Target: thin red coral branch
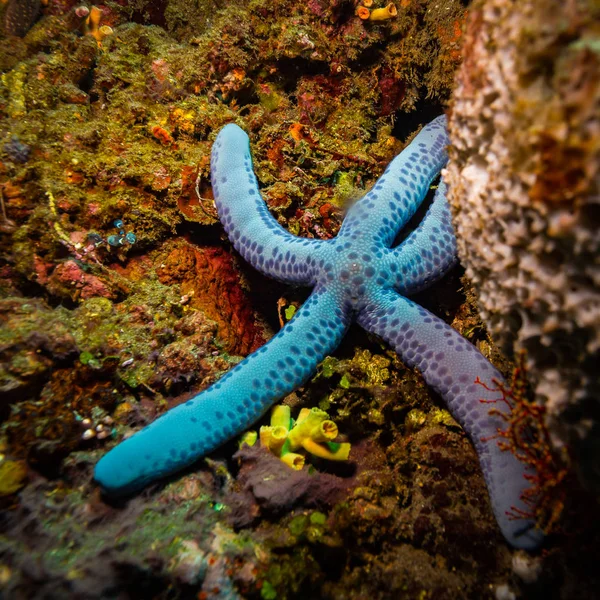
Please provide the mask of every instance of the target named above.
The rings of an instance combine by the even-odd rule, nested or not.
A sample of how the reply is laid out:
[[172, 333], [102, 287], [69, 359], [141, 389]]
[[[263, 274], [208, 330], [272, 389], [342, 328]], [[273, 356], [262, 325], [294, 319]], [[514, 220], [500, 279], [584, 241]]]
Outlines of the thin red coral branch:
[[475, 383], [481, 385], [486, 391], [497, 392], [501, 395], [495, 399], [480, 399], [482, 404], [494, 404], [502, 402], [509, 408], [508, 412], [495, 408], [490, 409], [490, 415], [500, 417], [507, 425], [506, 429], [498, 428], [497, 434], [482, 441], [495, 439], [502, 450], [511, 452], [524, 464], [530, 468], [531, 472], [523, 477], [532, 485], [521, 494], [521, 500], [531, 510], [525, 510], [512, 506], [507, 514], [510, 519], [535, 519], [539, 527], [547, 532], [556, 526], [563, 509], [566, 489], [563, 483], [568, 471], [568, 458], [566, 450], [559, 456], [553, 447], [545, 421], [546, 412], [544, 406], [536, 403], [531, 399], [528, 386], [524, 353], [520, 353], [517, 365], [513, 371], [509, 386], [494, 379], [495, 387], [491, 388], [477, 377]]

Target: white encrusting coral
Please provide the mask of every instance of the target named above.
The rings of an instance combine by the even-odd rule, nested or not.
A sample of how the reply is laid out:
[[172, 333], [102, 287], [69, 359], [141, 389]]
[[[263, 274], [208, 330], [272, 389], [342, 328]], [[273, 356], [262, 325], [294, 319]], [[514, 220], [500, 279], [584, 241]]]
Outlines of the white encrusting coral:
[[600, 332], [600, 57], [590, 41], [594, 20], [590, 6], [579, 2], [490, 0], [474, 2], [466, 34], [463, 65], [459, 71], [449, 122], [451, 143], [449, 164], [444, 174], [457, 235], [459, 256], [479, 297], [481, 315], [495, 338], [508, 352], [526, 349], [529, 371], [538, 401], [545, 404], [555, 443], [571, 443], [588, 462], [579, 465], [587, 483], [600, 486], [597, 467], [600, 451], [598, 440]]

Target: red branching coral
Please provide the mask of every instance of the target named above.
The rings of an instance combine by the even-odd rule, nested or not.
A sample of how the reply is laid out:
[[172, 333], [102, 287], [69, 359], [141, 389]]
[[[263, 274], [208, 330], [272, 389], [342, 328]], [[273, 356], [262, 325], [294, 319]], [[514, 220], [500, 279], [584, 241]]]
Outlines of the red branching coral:
[[499, 392], [502, 396], [494, 400], [479, 400], [483, 403], [505, 403], [509, 408], [509, 412], [504, 412], [495, 408], [490, 409], [490, 414], [498, 416], [507, 424], [506, 429], [499, 429], [496, 438], [501, 449], [512, 452], [520, 461], [532, 468], [532, 473], [524, 476], [532, 485], [524, 491], [521, 497], [530, 510], [526, 512], [513, 506], [508, 514], [510, 519], [535, 518], [539, 528], [547, 533], [554, 529], [563, 511], [566, 491], [564, 480], [569, 472], [567, 450], [563, 447], [560, 453], [553, 447], [545, 421], [546, 407], [532, 401], [527, 376], [524, 352], [520, 353], [509, 385], [495, 380], [496, 388], [490, 388], [478, 378], [474, 382], [483, 386], [486, 390]]

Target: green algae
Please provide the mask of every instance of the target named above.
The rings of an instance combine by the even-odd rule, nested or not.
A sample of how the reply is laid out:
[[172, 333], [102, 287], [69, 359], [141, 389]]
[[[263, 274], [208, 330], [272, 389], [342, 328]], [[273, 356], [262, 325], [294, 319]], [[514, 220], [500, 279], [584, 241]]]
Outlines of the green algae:
[[2, 88], [3, 95], [8, 96], [8, 104], [6, 108], [7, 113], [11, 118], [16, 119], [24, 115], [26, 111], [26, 105], [25, 88], [27, 76], [27, 67], [26, 63], [20, 63], [16, 68], [11, 71], [4, 73], [0, 79], [3, 89]]
[[[0, 301], [0, 310], [9, 311], [9, 326], [0, 327], [0, 350], [11, 357], [0, 367], [0, 390], [33, 394], [37, 386], [43, 387], [45, 393], [51, 393], [53, 360], [48, 357], [48, 353], [77, 361], [83, 366], [97, 373], [95, 378], [108, 378], [109, 385], [113, 381], [114, 391], [105, 399], [110, 402], [105, 408], [115, 404], [131, 390], [139, 389], [152, 390], [159, 407], [161, 395], [160, 391], [171, 388], [171, 378], [178, 374], [156, 368], [157, 340], [166, 335], [161, 344], [167, 349], [177, 334], [174, 328], [182, 319], [180, 299], [176, 289], [163, 285], [151, 276], [124, 303], [117, 305], [105, 298], [91, 298], [73, 310], [62, 307], [50, 309], [38, 300], [10, 299]], [[46, 414], [27, 421], [18, 404], [14, 414], [2, 427], [10, 432], [18, 455], [24, 455], [32, 445], [43, 443], [49, 426], [53, 420], [48, 410], [56, 410], [55, 420], [64, 418], [68, 424], [76, 413], [87, 418], [94, 409], [85, 403], [85, 395], [76, 400], [70, 398], [71, 390], [66, 389], [60, 393], [65, 399], [63, 404], [58, 397], [51, 404], [46, 401]], [[203, 360], [220, 374], [228, 363], [223, 361], [238, 362], [238, 357], [217, 357], [202, 358], [206, 353], [206, 348], [187, 340], [180, 342], [194, 360]], [[61, 436], [65, 449], [82, 442], [78, 437], [84, 432], [68, 427], [70, 441]], [[33, 437], [19, 435], [18, 430], [26, 424]], [[90, 379], [82, 372], [73, 374], [83, 382]], [[29, 347], [33, 344], [39, 351], [25, 349], [14, 352], [13, 348]], [[27, 404], [27, 411], [33, 410], [34, 404]], [[50, 383], [43, 382], [50, 377]]]
[[327, 517], [324, 513], [317, 511], [316, 511], [312, 513], [311, 512], [310, 519], [311, 524], [322, 526], [320, 525], [325, 525]]
[[[170, 507], [167, 514], [164, 507], [158, 502], [142, 511], [137, 510], [121, 515], [117, 522], [108, 523], [103, 527], [94, 527], [90, 520], [94, 515], [85, 516], [89, 506], [85, 495], [77, 490], [64, 490], [48, 494], [38, 516], [43, 529], [41, 533], [43, 539], [59, 539], [63, 542], [47, 551], [31, 547], [29, 552], [43, 561], [46, 568], [53, 572], [64, 571], [79, 579], [89, 575], [90, 567], [98, 556], [117, 548], [120, 562], [134, 564], [149, 571], [157, 567], [156, 557], [160, 555], [160, 568], [166, 575], [181, 558], [181, 553], [187, 551], [186, 540], [205, 540], [218, 537], [222, 542], [219, 549], [213, 544], [213, 552], [243, 551], [247, 548], [252, 548], [253, 544], [246, 534], [237, 535], [229, 532], [217, 523], [201, 520], [200, 515], [210, 512], [210, 498], [205, 494], [178, 502]], [[14, 548], [17, 542], [4, 539], [3, 546]], [[210, 549], [206, 543], [198, 542], [207, 553]]]
[[284, 313], [285, 315], [286, 320], [291, 320], [296, 312], [296, 307], [293, 305], [291, 305], [286, 308]]
[[274, 600], [278, 597], [277, 592], [275, 588], [268, 580], [264, 580], [262, 584], [261, 591], [261, 597], [265, 600]]
[[[377, 156], [385, 164], [391, 155], [383, 137], [372, 145], [373, 132], [386, 130], [376, 111], [379, 96], [377, 79], [367, 73], [351, 73], [341, 56], [351, 55], [357, 44], [364, 51], [386, 37], [385, 29], [355, 23], [356, 38], [351, 30], [343, 40], [323, 34], [322, 21], [298, 13], [295, 21], [276, 21], [287, 10], [299, 13], [298, 7], [282, 2], [269, 10], [255, 2], [244, 8], [233, 4], [222, 9], [206, 6], [183, 10], [182, 3], [168, 2], [165, 17], [168, 30], [177, 33], [177, 40], [160, 28], [131, 24], [120, 26], [118, 35], [109, 37], [99, 49], [93, 37], [72, 38], [55, 23], [35, 31], [51, 36], [46, 45], [47, 59], [38, 72], [34, 63], [23, 63], [7, 74], [5, 90], [27, 106], [37, 106], [32, 118], [42, 125], [37, 141], [44, 150], [42, 188], [68, 197], [82, 206], [80, 231], [93, 230], [105, 235], [107, 226], [115, 217], [125, 217], [142, 243], [149, 245], [169, 235], [182, 220], [175, 202], [183, 190], [178, 184], [183, 168], [200, 163], [200, 174], [206, 178], [209, 144], [203, 144], [223, 123], [237, 118], [237, 110], [214, 100], [216, 94], [229, 102], [257, 100], [267, 112], [277, 114], [278, 120], [302, 120], [302, 114], [296, 111], [278, 71], [285, 75], [283, 60], [308, 60], [324, 67], [329, 60], [336, 64], [333, 78], [302, 76], [295, 94], [307, 98], [304, 105], [313, 124], [325, 123], [318, 143], [328, 152], [336, 151], [342, 155]], [[418, 25], [419, 6], [412, 7], [391, 24], [393, 34], [402, 33], [402, 42], [393, 36], [388, 49], [393, 61], [398, 48], [402, 59], [396, 66], [395, 79], [418, 76], [418, 67], [430, 64], [440, 25], [457, 18], [458, 4], [446, 3], [427, 12], [427, 26], [414, 41], [414, 49], [427, 48], [422, 57], [406, 53], [407, 40]], [[312, 160], [315, 148], [305, 148], [308, 161], [298, 157], [298, 164], [308, 163], [318, 178], [307, 191], [305, 182], [287, 181], [285, 195], [310, 202], [323, 178], [330, 178], [341, 168], [340, 159], [325, 155]], [[363, 189], [346, 183], [344, 177], [330, 198], [321, 196], [320, 203], [329, 199], [339, 207]], [[80, 98], [77, 83], [93, 74], [93, 87]], [[197, 11], [205, 17], [192, 38], [186, 33]], [[325, 103], [323, 116], [318, 118], [310, 106], [309, 96]], [[156, 126], [172, 137], [173, 143], [165, 145], [151, 133]], [[174, 109], [195, 114], [184, 128], [174, 115]], [[124, 14], [148, 14], [146, 2], [138, 2]], [[259, 175], [265, 183], [280, 181], [280, 174], [263, 172], [259, 165]], [[205, 56], [218, 57], [216, 73], [209, 70]], [[66, 169], [74, 171], [77, 181], [73, 186], [64, 175]], [[195, 220], [208, 223], [215, 220], [199, 211]], [[286, 223], [299, 234], [303, 231], [292, 219]], [[223, 83], [223, 72], [240, 74]], [[251, 120], [264, 123], [264, 117], [254, 113]], [[85, 218], [93, 205], [94, 219]], [[259, 76], [256, 84], [247, 75]], [[436, 93], [443, 94], [444, 87], [439, 85]], [[351, 180], [362, 174], [354, 170]], [[258, 139], [259, 161], [262, 141]], [[28, 237], [39, 232], [29, 229]], [[290, 195], [293, 185], [299, 192]], [[264, 16], [255, 20], [256, 11]]]

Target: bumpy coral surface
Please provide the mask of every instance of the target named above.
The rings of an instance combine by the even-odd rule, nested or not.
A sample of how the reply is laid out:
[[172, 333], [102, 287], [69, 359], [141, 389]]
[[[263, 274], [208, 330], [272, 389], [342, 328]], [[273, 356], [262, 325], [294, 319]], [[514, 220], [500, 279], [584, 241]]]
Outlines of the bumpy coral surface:
[[600, 54], [597, 29], [598, 5], [587, 1], [563, 2], [554, 0], [514, 3], [503, 0], [475, 3], [468, 22], [464, 62], [458, 74], [450, 121], [451, 157], [446, 175], [459, 243], [459, 254], [479, 297], [482, 316], [496, 339], [510, 351], [525, 349], [537, 400], [545, 405], [556, 444], [570, 442], [579, 457], [581, 470], [589, 484], [600, 485], [597, 466], [600, 455], [598, 408], [600, 349], [600, 247], [598, 197], [600, 190]]

